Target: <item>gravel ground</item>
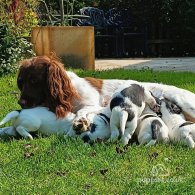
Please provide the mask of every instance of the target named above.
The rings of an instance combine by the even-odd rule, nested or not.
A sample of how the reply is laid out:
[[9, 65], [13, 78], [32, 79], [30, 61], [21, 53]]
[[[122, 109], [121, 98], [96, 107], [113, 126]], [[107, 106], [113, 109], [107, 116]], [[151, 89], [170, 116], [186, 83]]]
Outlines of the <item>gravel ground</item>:
[[103, 70], [116, 68], [133, 69], [151, 69], [161, 71], [184, 71], [195, 72], [195, 57], [183, 57], [181, 58], [135, 58], [115, 59], [96, 59], [95, 62], [95, 69], [98, 70]]

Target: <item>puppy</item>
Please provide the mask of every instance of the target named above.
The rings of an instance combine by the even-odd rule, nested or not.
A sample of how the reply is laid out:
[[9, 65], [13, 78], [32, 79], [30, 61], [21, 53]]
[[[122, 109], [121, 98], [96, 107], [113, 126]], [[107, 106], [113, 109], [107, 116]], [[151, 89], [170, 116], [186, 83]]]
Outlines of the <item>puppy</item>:
[[7, 114], [4, 119], [0, 122], [0, 126], [6, 123], [11, 120], [12, 120], [12, 125], [11, 127], [7, 127], [0, 129], [0, 135], [6, 134], [15, 136], [17, 131], [21, 136], [25, 138], [29, 138], [31, 140], [33, 139], [32, 135], [29, 133], [37, 131], [44, 135], [49, 135], [53, 134], [62, 135], [67, 134], [67, 133], [72, 127], [72, 123], [76, 115], [72, 113], [68, 113], [66, 117], [62, 118], [57, 118], [56, 115], [45, 107], [34, 107], [36, 108], [27, 109], [23, 109], [19, 111], [13, 111]]
[[147, 106], [146, 107], [143, 112], [141, 117], [140, 117], [138, 121], [138, 125], [136, 129], [135, 133], [137, 137], [139, 144], [146, 144], [146, 146], [148, 146], [156, 144], [156, 142], [161, 141], [166, 142], [164, 143], [168, 142], [169, 138], [168, 133], [169, 131], [167, 126], [166, 125], [158, 115]]
[[195, 124], [191, 122], [185, 120], [185, 118], [180, 107], [175, 104], [169, 100], [168, 99], [164, 99], [161, 104], [160, 110], [161, 110], [162, 115], [162, 119], [168, 127], [169, 129], [169, 136], [170, 140], [175, 141], [180, 141], [192, 148], [194, 148], [195, 146]]
[[111, 116], [110, 123], [111, 135], [110, 140], [112, 141], [118, 139], [118, 138], [121, 133], [121, 138], [123, 145], [127, 145], [133, 134], [137, 126], [137, 122], [144, 109], [146, 104], [152, 109], [157, 111], [159, 109], [157, 104], [154, 98], [148, 90], [142, 86], [138, 84], [132, 84], [127, 87], [120, 89], [117, 90], [113, 95], [110, 104]]
[[[78, 121], [75, 125], [75, 127], [73, 123], [73, 128], [68, 132], [67, 136], [72, 137], [76, 136], [80, 136], [83, 140], [84, 142], [91, 143], [98, 140], [108, 140], [106, 139], [110, 138], [110, 124], [109, 126], [110, 121], [110, 117], [111, 113], [109, 107], [99, 107], [98, 106], [97, 111], [90, 112], [87, 114], [87, 118], [84, 118]], [[77, 128], [79, 125], [79, 129]]]

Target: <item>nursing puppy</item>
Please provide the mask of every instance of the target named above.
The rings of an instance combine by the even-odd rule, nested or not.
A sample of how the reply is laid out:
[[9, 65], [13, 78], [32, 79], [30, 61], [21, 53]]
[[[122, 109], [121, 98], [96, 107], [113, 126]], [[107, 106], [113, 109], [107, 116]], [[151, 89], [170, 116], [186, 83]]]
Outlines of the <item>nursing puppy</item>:
[[30, 132], [39, 132], [44, 135], [49, 135], [53, 134], [62, 135], [67, 134], [67, 133], [72, 127], [72, 123], [76, 115], [72, 113], [68, 113], [65, 118], [57, 118], [56, 115], [45, 107], [34, 107], [36, 108], [28, 109], [23, 109], [19, 111], [13, 111], [7, 114], [4, 119], [0, 122], [0, 126], [6, 123], [11, 120], [12, 120], [12, 126], [8, 127], [1, 128], [0, 131], [0, 135], [4, 135], [6, 134], [15, 136], [17, 131], [22, 137], [31, 139], [32, 140], [33, 138]]
[[160, 110], [161, 110], [162, 115], [162, 119], [168, 127], [169, 129], [169, 136], [170, 140], [175, 141], [180, 141], [192, 148], [194, 148], [195, 146], [195, 124], [191, 122], [185, 120], [185, 118], [180, 107], [175, 104], [167, 99], [164, 99], [161, 104]]
[[110, 104], [111, 115], [110, 122], [111, 135], [110, 140], [112, 141], [118, 139], [118, 138], [121, 133], [121, 138], [123, 145], [127, 145], [133, 134], [137, 126], [137, 122], [144, 109], [146, 104], [149, 105], [150, 108], [154, 110], [158, 110], [158, 106], [154, 98], [148, 90], [142, 86], [138, 84], [132, 84], [127, 87], [120, 89], [117, 90], [113, 95]]
[[168, 133], [169, 131], [167, 126], [166, 125], [158, 115], [147, 106], [146, 107], [143, 112], [141, 117], [140, 117], [138, 121], [138, 125], [136, 129], [135, 133], [137, 137], [139, 144], [146, 144], [146, 146], [154, 145], [155, 143], [160, 141], [167, 142], [169, 139]]

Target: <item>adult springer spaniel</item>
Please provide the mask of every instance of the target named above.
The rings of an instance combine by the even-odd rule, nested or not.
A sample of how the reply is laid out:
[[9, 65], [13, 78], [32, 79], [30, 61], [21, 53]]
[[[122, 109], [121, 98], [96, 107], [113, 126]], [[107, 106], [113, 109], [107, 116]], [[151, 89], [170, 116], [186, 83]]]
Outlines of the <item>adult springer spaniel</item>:
[[[69, 71], [65, 71], [64, 66], [54, 54], [47, 56], [38, 56], [23, 61], [20, 67], [17, 82], [19, 88], [21, 92], [20, 100], [18, 101], [22, 108], [29, 108], [39, 106], [46, 106], [60, 118], [64, 117], [68, 112], [77, 112], [76, 122], [82, 117], [86, 117], [87, 112], [93, 112], [96, 105], [104, 106], [109, 103], [109, 97], [111, 97], [114, 91], [121, 86], [138, 83], [137, 81], [131, 80], [119, 80], [115, 79], [111, 80], [105, 80], [87, 77], [85, 78], [81, 78], [74, 73]], [[195, 122], [195, 94], [189, 91], [172, 86], [153, 83], [146, 83], [142, 82], [141, 84], [146, 87], [157, 97], [163, 96], [174, 102], [181, 107], [187, 119]]]

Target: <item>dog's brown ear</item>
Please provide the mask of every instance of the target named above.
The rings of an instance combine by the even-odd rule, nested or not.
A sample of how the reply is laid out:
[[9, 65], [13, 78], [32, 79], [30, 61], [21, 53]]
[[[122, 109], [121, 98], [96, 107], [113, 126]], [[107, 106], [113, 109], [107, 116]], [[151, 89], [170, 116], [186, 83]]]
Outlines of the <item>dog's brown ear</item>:
[[51, 111], [55, 112], [58, 118], [60, 118], [65, 117], [67, 113], [72, 111], [73, 105], [72, 106], [73, 100], [80, 98], [79, 97], [79, 96], [75, 89], [72, 85], [70, 78], [67, 75], [62, 63], [54, 56], [52, 56], [48, 65], [47, 79], [48, 79], [47, 83], [48, 83], [47, 103]]

